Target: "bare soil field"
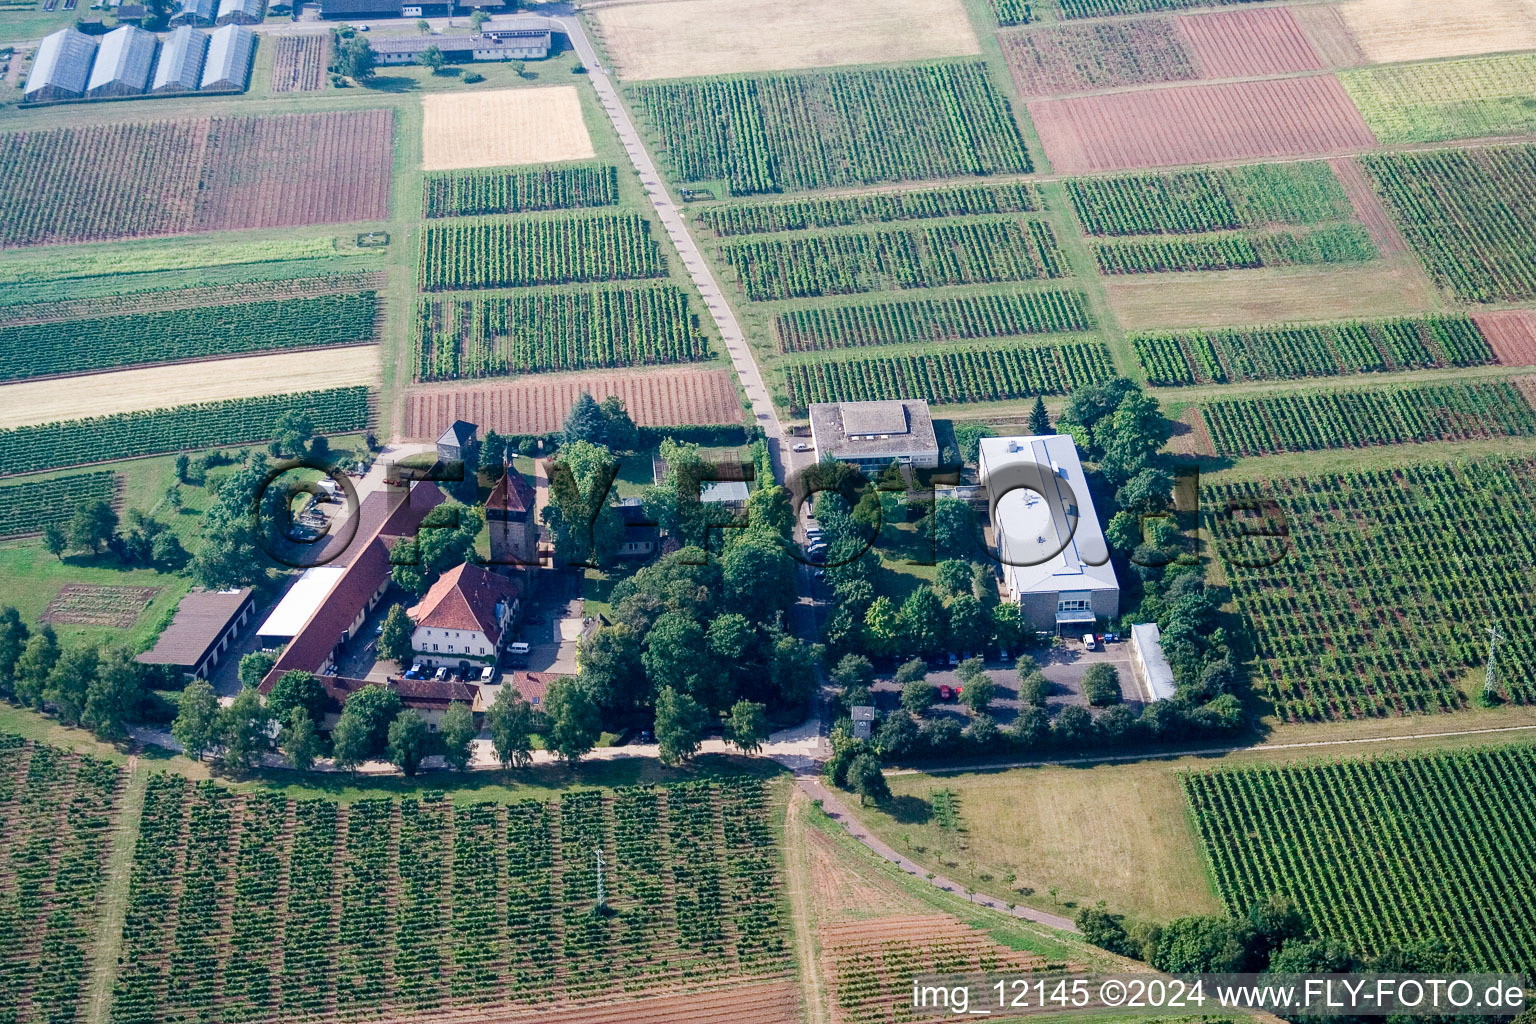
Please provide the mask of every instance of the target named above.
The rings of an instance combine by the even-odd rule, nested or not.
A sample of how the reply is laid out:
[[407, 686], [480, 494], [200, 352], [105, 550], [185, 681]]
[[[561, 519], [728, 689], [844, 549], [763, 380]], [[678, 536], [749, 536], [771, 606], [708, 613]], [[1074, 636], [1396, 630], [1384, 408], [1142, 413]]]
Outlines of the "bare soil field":
[[1369, 62], [1335, 4], [1305, 4], [1290, 8], [1293, 18], [1305, 33], [1326, 68], [1345, 68], [1358, 66]]
[[159, 591], [158, 587], [120, 586], [70, 583], [63, 585], [38, 620], [46, 624], [105, 626], [120, 628], [130, 628]]
[[1172, 423], [1172, 436], [1168, 444], [1168, 450], [1175, 455], [1200, 456], [1214, 457], [1216, 453], [1206, 425], [1198, 407], [1190, 404]]
[[279, 36], [275, 38], [274, 64], [269, 91], [275, 94], [302, 91], [316, 91], [323, 88], [325, 80], [328, 37], [317, 35]]
[[1104, 283], [1109, 301], [1122, 330], [1232, 326], [1302, 320], [1402, 315], [1432, 309], [1437, 293], [1417, 263], [1401, 259], [1366, 268], [1324, 268], [1290, 272], [1243, 270], [1194, 275], [1176, 274], [1147, 275], [1148, 280], [1107, 279]]
[[960, 0], [861, 0], [829, 5], [806, 0], [661, 0], [657, 2], [614, 5], [596, 10], [595, 22], [619, 76], [630, 81], [807, 68], [971, 55], [979, 52], [978, 40]]
[[1501, 364], [1509, 366], [1527, 366], [1536, 365], [1536, 310], [1509, 310], [1474, 313], [1472, 317], [1480, 332], [1485, 336]]
[[434, 439], [455, 419], [465, 419], [505, 434], [544, 434], [558, 430], [577, 395], [585, 391], [600, 400], [614, 394], [621, 397], [638, 425], [739, 424], [743, 418], [733, 375], [726, 369], [689, 368], [643, 373], [632, 372], [526, 376], [501, 383], [418, 387], [408, 391], [403, 436], [416, 439]]
[[1376, 146], [1376, 139], [1338, 81], [1331, 76], [1310, 77], [1153, 89], [1100, 96], [1030, 101], [1027, 107], [1055, 173], [1068, 174], [1237, 160], [1332, 155]]
[[8, 384], [0, 388], [0, 429], [203, 402], [309, 391], [376, 383], [379, 377], [379, 354], [377, 345], [363, 345], [312, 352], [295, 352], [239, 358], [211, 360]]
[[1390, 256], [1410, 252], [1406, 240], [1383, 206], [1379, 197], [1371, 187], [1358, 161], [1353, 158], [1336, 158], [1328, 162], [1348, 197], [1355, 214], [1383, 255]]
[[1173, 18], [1155, 17], [1131, 21], [1073, 22], [1040, 26], [997, 34], [1021, 95], [1050, 96], [1121, 87], [1193, 80], [1200, 76]]
[[476, 93], [453, 92], [424, 95], [422, 136], [423, 168], [428, 171], [555, 162], [591, 158], [595, 153], [583, 117], [579, 95], [574, 85], [536, 88], [496, 90]]
[[1178, 17], [1177, 24], [1188, 45], [1201, 79], [1241, 78], [1315, 70], [1323, 70], [1324, 66], [1288, 7], [1248, 9]]
[[1536, 0], [1461, 0], [1446, 4], [1426, 4], [1418, 0], [1351, 0], [1338, 6], [1338, 12], [1370, 62], [1387, 63], [1520, 50], [1536, 49]]

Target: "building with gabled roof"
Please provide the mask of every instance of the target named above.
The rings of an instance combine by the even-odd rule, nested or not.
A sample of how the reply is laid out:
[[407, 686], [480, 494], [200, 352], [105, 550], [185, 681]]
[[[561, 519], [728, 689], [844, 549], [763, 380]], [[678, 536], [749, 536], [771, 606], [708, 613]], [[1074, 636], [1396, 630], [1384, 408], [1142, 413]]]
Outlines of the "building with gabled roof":
[[501, 478], [494, 485], [485, 505], [492, 559], [495, 564], [510, 566], [532, 566], [538, 564], [538, 527], [535, 513], [536, 499], [535, 490], [512, 464], [507, 463]]
[[159, 60], [155, 67], [151, 91], [156, 94], [166, 94], [196, 91], [199, 87], [208, 46], [208, 35], [189, 26], [183, 26], [170, 33], [161, 48]]
[[86, 92], [98, 41], [73, 28], [66, 28], [50, 34], [42, 39], [36, 51], [33, 66], [24, 89], [24, 100], [31, 102], [45, 102], [81, 98]]
[[177, 10], [170, 16], [168, 23], [175, 28], [184, 25], [195, 26], [211, 26], [214, 22], [217, 11], [217, 0], [180, 0]]
[[200, 87], [203, 91], [243, 91], [248, 85], [256, 39], [255, 33], [248, 27], [231, 24], [217, 29], [211, 34]]
[[214, 591], [193, 588], [179, 603], [171, 623], [159, 636], [153, 648], [138, 655], [136, 659], [140, 664], [165, 666], [177, 669], [188, 683], [194, 678], [208, 679], [237, 638], [241, 629], [254, 614], [255, 600], [251, 588]]
[[146, 90], [156, 53], [157, 37], [152, 33], [133, 26], [123, 25], [106, 34], [100, 41], [88, 81], [86, 95], [91, 98], [121, 97], [141, 94]]
[[454, 665], [469, 661], [494, 662], [510, 627], [519, 612], [520, 588], [515, 582], [472, 563], [464, 563], [443, 574], [418, 603], [406, 611], [415, 626], [411, 641], [422, 662], [433, 666]]
[[219, 0], [215, 22], [219, 26], [230, 24], [249, 25], [259, 24], [263, 21], [265, 12], [265, 0]]
[[436, 441], [437, 458], [443, 462], [470, 461], [478, 446], [477, 435], [478, 429], [477, 425], [463, 420], [455, 420], [443, 432]]

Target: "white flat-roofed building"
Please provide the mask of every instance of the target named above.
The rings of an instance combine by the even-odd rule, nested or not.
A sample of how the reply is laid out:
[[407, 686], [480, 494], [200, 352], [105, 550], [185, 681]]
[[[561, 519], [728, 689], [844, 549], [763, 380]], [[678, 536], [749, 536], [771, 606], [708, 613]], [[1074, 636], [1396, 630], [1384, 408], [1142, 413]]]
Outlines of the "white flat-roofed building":
[[73, 28], [67, 28], [47, 35], [40, 42], [35, 55], [33, 66], [24, 89], [24, 99], [30, 102], [43, 102], [82, 98], [86, 90], [97, 45], [96, 40]]
[[211, 33], [200, 86], [200, 90], [243, 91], [248, 85], [256, 39], [255, 33], [245, 26], [230, 24], [217, 29]]
[[869, 477], [877, 474], [893, 463], [903, 467], [937, 468], [940, 453], [928, 404], [923, 400], [896, 399], [883, 401], [811, 404], [809, 411], [812, 440], [818, 460], [830, 458], [857, 466]]
[[1148, 702], [1173, 698], [1176, 691], [1176, 680], [1162, 648], [1159, 626], [1155, 623], [1132, 624], [1130, 644], [1133, 672]]
[[89, 98], [121, 97], [141, 94], [146, 90], [156, 53], [157, 39], [155, 34], [133, 26], [124, 25], [102, 36], [88, 82], [86, 93]]
[[1119, 587], [1074, 442], [1067, 434], [981, 439], [979, 459], [981, 482], [987, 488], [997, 548], [1010, 598], [1019, 604], [1026, 622], [1036, 629], [1067, 633], [1090, 633], [1097, 621], [1119, 615]]
[[297, 635], [330, 595], [347, 569], [341, 565], [324, 565], [312, 567], [304, 571], [258, 628], [257, 635], [263, 647], [275, 647], [287, 642]]
[[199, 86], [208, 45], [208, 35], [189, 26], [183, 26], [170, 33], [161, 48], [159, 60], [156, 64], [151, 91], [157, 94], [188, 92], [196, 91]]

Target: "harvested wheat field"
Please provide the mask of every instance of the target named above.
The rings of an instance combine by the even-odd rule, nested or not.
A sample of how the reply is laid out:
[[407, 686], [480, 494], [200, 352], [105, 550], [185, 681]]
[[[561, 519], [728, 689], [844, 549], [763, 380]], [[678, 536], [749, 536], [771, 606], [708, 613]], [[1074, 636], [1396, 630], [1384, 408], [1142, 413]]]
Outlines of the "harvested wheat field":
[[1304, 320], [1405, 315], [1434, 308], [1435, 290], [1416, 263], [1400, 260], [1382, 266], [1354, 269], [1332, 268], [1299, 271], [1239, 270], [1194, 275], [1182, 274], [1145, 275], [1146, 280], [1106, 279], [1107, 298], [1123, 330], [1229, 326]]
[[1027, 108], [1055, 173], [1066, 174], [1239, 160], [1332, 155], [1376, 146], [1376, 140], [1340, 83], [1330, 75], [1152, 89], [1097, 96], [1030, 101]]
[[1475, 323], [1493, 349], [1500, 363], [1509, 366], [1525, 366], [1536, 365], [1536, 310], [1506, 310], [1471, 314]]
[[417, 387], [407, 394], [403, 434], [409, 438], [434, 439], [455, 419], [465, 419], [505, 434], [545, 434], [558, 430], [577, 395], [585, 391], [600, 400], [614, 394], [622, 398], [637, 424], [644, 426], [736, 424], [742, 422], [742, 411], [733, 375], [726, 369], [670, 369], [666, 371], [527, 376], [500, 383]]
[[619, 77], [628, 80], [658, 79], [900, 61], [978, 54], [980, 46], [960, 0], [857, 0], [828, 6], [807, 0], [664, 0], [652, 3], [621, 4], [596, 10], [595, 21]]
[[1249, 9], [1179, 17], [1178, 26], [1187, 43], [1201, 78], [1210, 79], [1240, 78], [1324, 69], [1320, 59], [1288, 7]]
[[584, 120], [579, 94], [575, 85], [481, 92], [429, 94], [423, 97], [422, 153], [425, 171], [555, 162], [591, 158], [595, 153]]
[[1338, 6], [1339, 13], [1369, 61], [1386, 63], [1519, 50], [1536, 49], [1536, 0], [1458, 0], [1454, 3], [1426, 4], [1419, 0], [1351, 0]]
[[211, 360], [0, 385], [0, 429], [211, 401], [303, 392], [376, 383], [379, 377], [379, 351], [375, 344], [311, 352], [295, 352], [240, 358]]

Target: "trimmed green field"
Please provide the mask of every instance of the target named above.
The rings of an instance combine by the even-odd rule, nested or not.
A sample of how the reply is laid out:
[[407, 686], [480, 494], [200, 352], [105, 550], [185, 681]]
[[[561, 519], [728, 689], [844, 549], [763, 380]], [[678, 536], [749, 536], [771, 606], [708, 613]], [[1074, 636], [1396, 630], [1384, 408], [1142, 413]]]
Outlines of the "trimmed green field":
[[762, 75], [647, 83], [629, 86], [629, 95], [659, 139], [664, 163], [681, 183], [725, 181], [731, 194], [742, 195], [986, 174], [1025, 173], [1032, 169], [1023, 139], [1006, 99], [991, 82], [984, 62], [955, 62], [861, 70]]
[[1536, 883], [1536, 815], [1530, 795], [1536, 791], [1536, 749], [1524, 746], [1185, 773], [1182, 780], [1223, 902], [1235, 916], [1274, 894], [1290, 899], [1320, 932], [1366, 954], [1438, 937], [1480, 970], [1525, 971], [1536, 958], [1536, 905], [1528, 898]]
[[1531, 103], [1531, 82], [1536, 79], [1536, 54], [1525, 53], [1356, 69], [1339, 72], [1340, 81], [1381, 143], [1392, 144], [1536, 133], [1536, 104]]

